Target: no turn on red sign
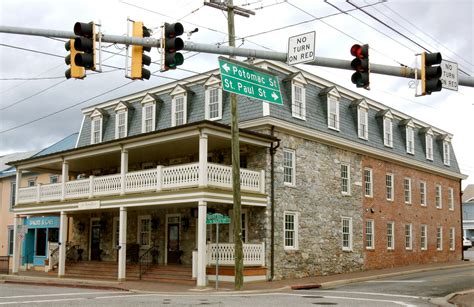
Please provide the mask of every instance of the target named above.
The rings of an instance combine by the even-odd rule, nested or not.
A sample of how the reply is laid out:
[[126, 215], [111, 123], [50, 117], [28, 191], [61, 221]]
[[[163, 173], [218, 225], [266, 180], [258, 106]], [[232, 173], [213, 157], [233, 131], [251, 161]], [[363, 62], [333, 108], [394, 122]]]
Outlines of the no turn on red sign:
[[442, 71], [442, 75], [440, 79], [442, 83], [442, 87], [446, 89], [457, 91], [458, 91], [458, 65], [457, 63], [444, 60], [442, 60], [441, 65]]
[[315, 39], [316, 33], [314, 31], [294, 36], [289, 38], [288, 47], [288, 56], [287, 61], [288, 65], [293, 65], [310, 62], [315, 60]]

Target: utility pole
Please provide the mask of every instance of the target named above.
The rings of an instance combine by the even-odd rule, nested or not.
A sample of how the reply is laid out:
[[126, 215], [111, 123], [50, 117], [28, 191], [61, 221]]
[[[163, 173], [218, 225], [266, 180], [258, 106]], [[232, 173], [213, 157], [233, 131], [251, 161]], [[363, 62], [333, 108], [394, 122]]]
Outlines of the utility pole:
[[[232, 163], [233, 202], [233, 215], [232, 219], [234, 235], [235, 274], [234, 286], [235, 290], [241, 290], [243, 287], [243, 253], [242, 230], [241, 203], [240, 174], [240, 151], [239, 138], [238, 117], [237, 94], [233, 93], [230, 93], [231, 109], [231, 141]], [[221, 2], [204, 2], [205, 5], [223, 10], [227, 10], [228, 28], [228, 35], [229, 45], [231, 48], [235, 48], [235, 32], [234, 15], [237, 14], [248, 18], [250, 14], [254, 15], [254, 12], [237, 7], [234, 7], [233, 0], [227, 0], [227, 5]], [[235, 58], [235, 56], [230, 56], [230, 58]]]

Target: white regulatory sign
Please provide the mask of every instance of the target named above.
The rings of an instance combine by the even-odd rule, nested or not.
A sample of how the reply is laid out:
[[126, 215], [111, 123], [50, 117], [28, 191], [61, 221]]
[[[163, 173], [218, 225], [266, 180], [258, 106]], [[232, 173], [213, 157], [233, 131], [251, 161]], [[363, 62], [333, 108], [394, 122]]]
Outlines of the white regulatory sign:
[[451, 90], [458, 91], [458, 64], [450, 61], [442, 60], [441, 65], [442, 71], [442, 75], [440, 79], [442, 83], [442, 88], [448, 89]]
[[296, 64], [310, 62], [315, 60], [315, 39], [316, 35], [315, 31], [295, 36], [289, 38], [288, 47], [288, 56], [287, 61], [288, 65], [294, 65]]

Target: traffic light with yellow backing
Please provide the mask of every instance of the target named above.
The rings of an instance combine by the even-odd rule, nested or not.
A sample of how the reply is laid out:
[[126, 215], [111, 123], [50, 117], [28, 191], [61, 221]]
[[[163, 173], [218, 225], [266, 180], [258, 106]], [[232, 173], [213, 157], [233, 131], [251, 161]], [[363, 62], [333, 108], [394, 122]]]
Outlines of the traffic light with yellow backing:
[[[440, 79], [442, 73], [442, 69], [440, 65], [442, 61], [441, 53], [430, 53], [423, 52], [421, 55], [421, 95], [426, 95], [436, 91], [441, 91], [442, 87], [442, 83]], [[438, 66], [432, 66], [436, 64]]]
[[65, 59], [66, 64], [70, 66], [70, 68], [66, 70], [65, 75], [67, 79], [73, 78], [78, 79], [83, 79], [85, 76], [85, 71], [84, 67], [83, 67], [76, 65], [75, 60], [74, 62], [75, 56], [81, 51], [77, 51], [74, 46], [75, 39], [71, 39], [67, 41], [65, 45], [65, 49], [71, 53], [67, 55]]
[[[131, 72], [130, 79], [144, 79], [148, 80], [151, 74], [149, 70], [144, 68], [143, 65], [149, 66], [151, 63], [151, 57], [143, 53], [146, 51], [147, 52], [151, 51], [151, 47], [146, 47], [138, 45], [132, 45]], [[144, 26], [142, 22], [133, 22], [133, 37], [137, 37], [142, 38], [151, 36], [149, 29]]]

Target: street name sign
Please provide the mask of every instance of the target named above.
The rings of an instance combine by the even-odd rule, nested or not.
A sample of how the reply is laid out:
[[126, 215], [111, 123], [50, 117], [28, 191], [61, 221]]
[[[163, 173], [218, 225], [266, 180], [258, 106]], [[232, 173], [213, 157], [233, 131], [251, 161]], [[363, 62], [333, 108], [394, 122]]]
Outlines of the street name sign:
[[316, 35], [315, 31], [295, 36], [289, 38], [288, 45], [288, 56], [287, 61], [288, 65], [295, 65], [297, 64], [311, 62], [315, 60], [315, 41]]
[[226, 216], [223, 215], [219, 213], [214, 213], [216, 214], [207, 214], [206, 219], [206, 224], [230, 224], [230, 217]]
[[442, 71], [442, 75], [440, 79], [442, 83], [442, 88], [448, 89], [451, 90], [458, 91], [458, 64], [450, 61], [442, 60], [441, 65]]
[[221, 57], [219, 57], [219, 65], [223, 90], [233, 93], [281, 105], [283, 104], [278, 79], [277, 77], [262, 69], [242, 62]]

